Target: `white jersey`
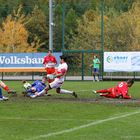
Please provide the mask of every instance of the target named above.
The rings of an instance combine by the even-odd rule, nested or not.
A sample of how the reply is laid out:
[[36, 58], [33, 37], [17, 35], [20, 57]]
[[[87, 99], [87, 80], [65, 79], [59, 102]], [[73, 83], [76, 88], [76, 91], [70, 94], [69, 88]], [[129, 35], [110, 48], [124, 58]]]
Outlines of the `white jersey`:
[[64, 76], [65, 76], [68, 69], [68, 67], [67, 63], [62, 63], [61, 65], [60, 63], [56, 70], [56, 74], [62, 74], [64, 75], [56, 78], [63, 79], [64, 81]]
[[67, 63], [61, 63], [63, 64], [59, 64], [58, 68], [56, 69], [56, 73], [59, 74], [63, 74], [63, 76], [60, 76], [56, 78], [55, 79], [51, 84], [50, 82], [50, 87], [53, 88], [58, 88], [63, 84], [64, 80], [64, 76], [65, 76], [68, 69], [68, 67]]

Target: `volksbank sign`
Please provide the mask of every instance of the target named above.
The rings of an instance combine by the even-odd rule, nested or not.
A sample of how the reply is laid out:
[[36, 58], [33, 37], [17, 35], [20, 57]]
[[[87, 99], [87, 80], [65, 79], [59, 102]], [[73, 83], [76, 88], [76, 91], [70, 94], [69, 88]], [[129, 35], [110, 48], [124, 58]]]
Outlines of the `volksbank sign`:
[[16, 56], [11, 56], [8, 58], [5, 56], [0, 56], [0, 63], [3, 64], [41, 64], [43, 62], [43, 58], [31, 58], [28, 56], [23, 57], [25, 58], [20, 58]]
[[[44, 57], [48, 54], [46, 53], [8, 53], [2, 54], [1, 52], [0, 57], [0, 68], [11, 68], [9, 67], [16, 68], [26, 68], [31, 67], [29, 68], [34, 67], [32, 68], [39, 67], [37, 68], [42, 67], [43, 67], [43, 63]], [[63, 54], [61, 53], [54, 53], [53, 55], [55, 56], [59, 64], [59, 56]]]

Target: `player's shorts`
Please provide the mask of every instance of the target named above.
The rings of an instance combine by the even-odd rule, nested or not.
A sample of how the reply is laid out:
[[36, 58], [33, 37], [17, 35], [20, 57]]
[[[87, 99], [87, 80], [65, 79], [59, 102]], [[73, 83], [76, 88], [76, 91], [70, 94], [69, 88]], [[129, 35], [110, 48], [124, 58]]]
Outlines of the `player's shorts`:
[[52, 68], [46, 68], [46, 70], [47, 74], [51, 74], [55, 72], [55, 68], [54, 67]]
[[93, 72], [95, 73], [99, 73], [99, 69], [97, 68], [93, 68]]
[[61, 87], [61, 86], [63, 83], [65, 81], [58, 78], [55, 78], [55, 80], [49, 84], [51, 88], [57, 88]]
[[108, 89], [109, 95], [113, 98], [118, 98], [120, 94], [117, 88], [115, 87], [111, 88]]

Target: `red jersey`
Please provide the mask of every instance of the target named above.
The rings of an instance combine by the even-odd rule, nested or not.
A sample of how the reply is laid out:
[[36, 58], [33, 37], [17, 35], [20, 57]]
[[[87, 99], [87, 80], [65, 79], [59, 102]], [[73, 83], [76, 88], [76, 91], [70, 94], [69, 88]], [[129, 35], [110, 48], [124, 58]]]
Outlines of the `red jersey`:
[[46, 67], [49, 68], [55, 67], [55, 66], [57, 63], [55, 56], [48, 56], [44, 57], [43, 65], [44, 64], [46, 64]]
[[121, 96], [122, 94], [122, 97], [126, 99], [130, 99], [132, 97], [128, 95], [128, 87], [126, 82], [119, 82], [117, 86], [114, 88], [119, 91], [117, 91]]

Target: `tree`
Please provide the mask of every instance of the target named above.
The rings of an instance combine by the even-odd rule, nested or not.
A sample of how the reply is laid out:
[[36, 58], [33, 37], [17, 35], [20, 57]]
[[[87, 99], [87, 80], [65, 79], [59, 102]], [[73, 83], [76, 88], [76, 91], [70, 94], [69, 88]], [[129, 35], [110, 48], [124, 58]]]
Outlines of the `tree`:
[[[101, 48], [100, 43], [101, 45], [100, 37], [101, 39], [101, 26], [100, 28], [101, 19], [100, 14], [94, 10], [90, 10], [86, 12], [85, 13], [82, 17], [82, 19], [80, 19], [76, 22], [78, 22], [77, 33], [69, 42], [71, 42], [70, 47], [70, 49], [74, 49], [87, 50], [92, 50], [97, 49], [95, 50], [100, 50]], [[105, 15], [104, 18], [105, 21], [109, 19], [106, 16]]]
[[38, 47], [38, 51], [44, 51], [45, 49], [45, 52], [48, 48], [49, 32], [49, 28], [48, 30], [49, 25], [47, 21], [48, 21], [48, 16], [47, 18], [43, 11], [40, 10], [38, 6], [35, 6], [31, 14], [28, 14], [27, 18], [26, 16], [27, 20], [27, 21], [25, 25], [28, 31], [29, 31], [29, 35], [28, 42], [31, 43], [33, 42], [35, 38], [41, 42], [40, 47]]
[[109, 39], [108, 41], [108, 45], [106, 42], [106, 50], [110, 49], [109, 48], [114, 51], [139, 50], [140, 48], [140, 43], [139, 45], [140, 39], [140, 17], [139, 19], [140, 11], [140, 4], [139, 2], [135, 2], [134, 4], [133, 2], [132, 8], [127, 12], [123, 13], [119, 16], [118, 17], [111, 20], [110, 21], [109, 25], [108, 23], [107, 33], [105, 37]]
[[36, 39], [31, 42], [31, 44], [28, 43], [28, 40], [29, 34], [24, 25], [27, 21], [27, 20], [24, 14], [22, 14], [22, 8], [21, 5], [17, 11], [13, 11], [13, 14], [12, 14], [8, 16], [7, 17], [2, 24], [2, 25], [0, 29], [0, 37], [1, 35], [0, 42], [1, 45], [0, 45], [2, 52], [32, 52], [36, 51], [40, 44], [39, 40], [36, 40]]

